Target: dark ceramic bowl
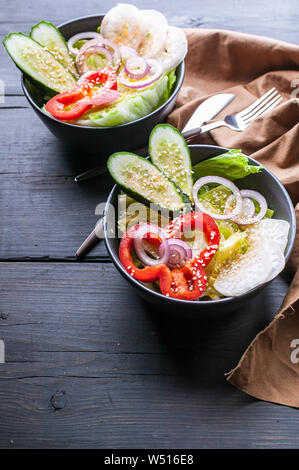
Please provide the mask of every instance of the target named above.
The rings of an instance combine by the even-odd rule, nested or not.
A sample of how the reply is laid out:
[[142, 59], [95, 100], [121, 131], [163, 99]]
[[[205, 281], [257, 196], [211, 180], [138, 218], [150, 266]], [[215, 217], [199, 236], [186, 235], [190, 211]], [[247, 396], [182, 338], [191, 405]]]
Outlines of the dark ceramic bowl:
[[[123, 276], [137, 291], [144, 299], [160, 308], [174, 312], [181, 312], [185, 315], [189, 313], [201, 316], [206, 313], [209, 314], [220, 314], [234, 311], [240, 307], [264, 288], [269, 282], [261, 285], [241, 296], [237, 297], [229, 297], [218, 300], [189, 301], [170, 298], [151, 290], [129, 275], [120, 262], [118, 253], [119, 245], [119, 239], [109, 237], [107, 226], [107, 220], [111, 210], [111, 205], [117, 209], [117, 197], [120, 191], [118, 186], [115, 184], [108, 198], [105, 213], [104, 232], [105, 230], [105, 241], [107, 249], [115, 266]], [[261, 192], [266, 198], [270, 207], [275, 210], [274, 214], [274, 218], [287, 220], [290, 224], [290, 228], [287, 247], [284, 256], [288, 259], [294, 243], [296, 228], [296, 220], [293, 205], [286, 191], [280, 182], [270, 171], [264, 168], [262, 172], [257, 174], [253, 174], [243, 179], [237, 181], [237, 186], [241, 188], [253, 189]], [[189, 146], [193, 165], [203, 160], [221, 154], [229, 149], [216, 146], [198, 145]], [[251, 164], [258, 165], [260, 164], [253, 159], [249, 158]]]
[[[23, 76], [22, 79], [22, 86], [24, 94], [35, 112], [53, 134], [64, 142], [83, 149], [87, 153], [99, 155], [99, 159], [102, 158], [106, 159], [111, 153], [124, 149], [134, 150], [145, 146], [148, 140], [149, 133], [156, 124], [163, 122], [174, 107], [177, 95], [183, 83], [185, 68], [183, 61], [176, 69], [176, 73], [177, 79], [172, 93], [169, 99], [160, 107], [144, 117], [126, 124], [109, 127], [92, 127], [75, 125], [59, 121], [45, 113], [41, 108], [44, 103], [42, 99], [42, 93]], [[95, 31], [103, 19], [103, 15], [78, 18], [62, 24], [58, 27], [65, 39], [67, 40], [75, 34], [86, 31]]]

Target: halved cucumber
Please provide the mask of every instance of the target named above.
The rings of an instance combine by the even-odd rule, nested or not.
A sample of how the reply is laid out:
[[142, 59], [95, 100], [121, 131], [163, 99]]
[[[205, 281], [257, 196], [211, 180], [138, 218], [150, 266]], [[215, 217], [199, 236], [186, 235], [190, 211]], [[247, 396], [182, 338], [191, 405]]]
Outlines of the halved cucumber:
[[182, 210], [185, 206], [185, 202], [183, 196], [176, 187], [174, 183], [167, 178], [159, 169], [148, 160], [132, 153], [124, 152], [118, 152], [111, 155], [108, 160], [107, 164], [109, 172], [117, 183], [123, 190], [127, 194], [136, 200], [143, 203], [148, 206], [151, 203], [168, 210], [172, 212]]
[[30, 33], [30, 37], [46, 48], [50, 52], [54, 55], [54, 57], [66, 67], [76, 77], [78, 77], [78, 73], [73, 60], [69, 52], [68, 47], [65, 40], [58, 29], [51, 23], [45, 21], [41, 21], [34, 26], [33, 26]]
[[184, 138], [178, 130], [169, 124], [161, 124], [156, 126], [155, 126], [150, 135], [149, 142], [149, 154], [152, 161], [169, 178], [192, 200], [192, 188], [193, 184], [191, 159], [189, 150]]
[[41, 85], [52, 92], [59, 93], [72, 90], [76, 86], [76, 81], [74, 77], [61, 63], [56, 60], [54, 56], [38, 43], [34, 40], [22, 33], [12, 33], [5, 37], [3, 41], [5, 48], [19, 69], [32, 81], [37, 84]]

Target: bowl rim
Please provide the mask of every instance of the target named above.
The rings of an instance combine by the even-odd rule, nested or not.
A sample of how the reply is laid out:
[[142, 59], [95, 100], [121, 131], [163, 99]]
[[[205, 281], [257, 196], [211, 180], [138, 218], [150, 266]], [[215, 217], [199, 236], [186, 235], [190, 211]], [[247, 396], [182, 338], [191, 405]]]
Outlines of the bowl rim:
[[[27, 99], [34, 108], [48, 118], [56, 123], [60, 125], [64, 125], [69, 126], [75, 128], [80, 128], [96, 130], [101, 130], [101, 131], [118, 128], [124, 128], [134, 123], [138, 123], [154, 115], [169, 104], [173, 99], [175, 99], [181, 88], [185, 75], [185, 61], [183, 60], [176, 68], [181, 67], [181, 74], [180, 78], [176, 82], [173, 91], [167, 101], [150, 113], [136, 120], [114, 126], [83, 126], [78, 124], [74, 124], [62, 121], [57, 120], [52, 116], [46, 113], [43, 109], [39, 107], [31, 97], [25, 83], [26, 77], [22, 72], [21, 79], [21, 84], [23, 92]], [[106, 15], [97, 14], [99, 15], [89, 15], [76, 18], [73, 19], [60, 24], [56, 27], [60, 30], [60, 28], [67, 26], [73, 23], [89, 19], [102, 18]]]
[[[168, 297], [158, 292], [152, 290], [144, 285], [139, 281], [133, 278], [124, 268], [113, 251], [107, 231], [107, 215], [110, 202], [118, 188], [118, 184], [115, 184], [110, 192], [105, 206], [104, 215], [104, 237], [107, 250], [114, 264], [120, 273], [134, 286], [140, 290], [161, 300], [162, 301], [172, 303], [178, 303], [182, 305], [188, 305], [192, 306], [197, 305], [207, 306], [216, 305], [222, 305], [244, 300], [268, 285], [274, 280], [277, 276], [272, 280], [259, 285], [240, 296], [234, 297], [225, 297], [220, 299], [210, 300], [201, 300], [195, 301], [179, 299]], [[290, 208], [291, 216], [289, 236], [289, 245], [285, 255], [285, 262], [287, 263], [294, 246], [296, 231], [296, 219], [295, 210], [289, 195], [284, 187], [277, 177], [266, 167], [252, 157], [248, 156], [250, 161], [258, 166], [260, 166], [276, 181]], [[195, 145], [188, 145], [188, 149], [196, 148], [215, 149], [219, 149], [221, 152], [231, 150], [227, 148], [215, 145], [193, 144]]]

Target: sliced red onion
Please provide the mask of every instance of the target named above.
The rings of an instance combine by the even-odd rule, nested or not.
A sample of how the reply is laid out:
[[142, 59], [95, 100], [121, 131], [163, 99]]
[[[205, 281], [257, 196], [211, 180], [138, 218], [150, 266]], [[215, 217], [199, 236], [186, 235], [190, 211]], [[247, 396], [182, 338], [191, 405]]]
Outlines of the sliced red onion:
[[111, 49], [112, 50], [113, 60], [113, 68], [117, 71], [118, 71], [121, 63], [121, 55], [119, 49], [120, 48], [116, 45], [110, 40], [103, 38], [102, 41], [102, 45]]
[[[167, 264], [170, 269], [179, 269], [184, 266], [187, 260], [192, 258], [192, 251], [187, 243], [180, 239], [168, 239], [169, 254], [169, 258]], [[159, 251], [160, 258], [163, 254], [164, 247], [160, 244]]]
[[157, 80], [161, 75], [163, 69], [160, 63], [153, 59], [147, 59], [147, 63], [149, 66], [149, 75], [147, 78], [143, 78], [135, 81], [129, 78], [126, 74], [124, 68], [120, 73], [118, 78], [121, 84], [127, 87], [132, 89], [136, 89], [143, 88], [148, 86]]
[[138, 57], [138, 53], [133, 48], [126, 46], [120, 46], [119, 49], [121, 56], [122, 61], [125, 62], [130, 58], [134, 57]]
[[102, 46], [103, 44], [103, 37], [100, 35], [99, 35], [93, 39], [86, 42], [86, 43], [82, 45], [79, 51], [81, 53], [82, 51], [82, 53], [89, 48], [93, 46]]
[[148, 75], [149, 71], [150, 73], [150, 68], [147, 62], [141, 57], [131, 57], [125, 62], [124, 66], [124, 70], [126, 74], [129, 78], [137, 80], [143, 78]]
[[[218, 220], [228, 220], [239, 215], [242, 209], [242, 198], [241, 193], [237, 186], [229, 180], [225, 178], [216, 176], [206, 176], [198, 179], [194, 185], [192, 191], [195, 205], [198, 210], [205, 213]], [[231, 212], [223, 214], [212, 213], [212, 212], [206, 209], [204, 205], [197, 197], [199, 189], [203, 186], [212, 183], [216, 183], [225, 186], [231, 190], [236, 201], [235, 208]]]
[[90, 71], [89, 67], [88, 66], [88, 60], [90, 56], [95, 54], [99, 54], [105, 57], [105, 60], [108, 62], [104, 65], [109, 67], [112, 66], [113, 62], [113, 58], [111, 54], [105, 47], [99, 46], [93, 46], [85, 50], [82, 55], [80, 54], [77, 56], [76, 63], [80, 76]]
[[[255, 213], [255, 206], [254, 208], [254, 212], [252, 217], [246, 216], [245, 214], [244, 218], [240, 213], [240, 217], [234, 218], [233, 222], [237, 223], [239, 225], [251, 225], [259, 221], [264, 217], [266, 213], [268, 208], [266, 199], [259, 192], [252, 190], [246, 189], [240, 191], [242, 197], [244, 198], [248, 198], [253, 199], [258, 202], [260, 206], [260, 210], [258, 214], [254, 215]], [[253, 205], [254, 206], [253, 202], [251, 201]]]
[[111, 63], [113, 67], [117, 72], [121, 63], [121, 56], [118, 48], [111, 40], [105, 39], [101, 36], [90, 41], [88, 41], [81, 47], [76, 59], [76, 64], [79, 70], [84, 61], [84, 58], [90, 48], [95, 47], [101, 47], [105, 49], [110, 55], [112, 59]]
[[[136, 254], [142, 263], [148, 266], [154, 266], [160, 264], [167, 264], [169, 256], [169, 251], [168, 242], [166, 238], [163, 230], [159, 227], [151, 224], [146, 223], [144, 224], [140, 224], [136, 231], [134, 233], [134, 246]], [[154, 259], [147, 254], [144, 249], [143, 244], [143, 240], [144, 236], [149, 233], [153, 233], [159, 236], [161, 240], [161, 244], [159, 250], [162, 245], [163, 249], [163, 255], [157, 259]]]
[[79, 33], [73, 36], [69, 39], [67, 43], [69, 50], [72, 55], [77, 56], [79, 52], [79, 49], [73, 47], [76, 42], [80, 40], [87, 40], [97, 38], [102, 38], [102, 37], [99, 33], [93, 32], [82, 32], [84, 33]]

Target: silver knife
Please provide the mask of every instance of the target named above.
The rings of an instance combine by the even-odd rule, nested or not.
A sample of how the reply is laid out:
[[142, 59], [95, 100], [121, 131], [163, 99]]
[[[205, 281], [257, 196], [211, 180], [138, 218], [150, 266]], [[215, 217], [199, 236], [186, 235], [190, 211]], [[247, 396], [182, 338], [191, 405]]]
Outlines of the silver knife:
[[[223, 93], [225, 94], [218, 94], [208, 98], [199, 105], [193, 113], [183, 129], [182, 133], [186, 140], [187, 140], [199, 133], [200, 133], [200, 127], [203, 123], [212, 119], [226, 106], [234, 99], [235, 95], [231, 94]], [[79, 182], [87, 180], [100, 175], [106, 172], [108, 167], [104, 163], [103, 165], [87, 171], [75, 177], [74, 180], [75, 182]], [[147, 148], [143, 149], [136, 150], [136, 153], [140, 154], [147, 153]]]

